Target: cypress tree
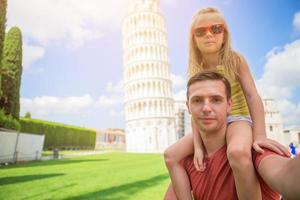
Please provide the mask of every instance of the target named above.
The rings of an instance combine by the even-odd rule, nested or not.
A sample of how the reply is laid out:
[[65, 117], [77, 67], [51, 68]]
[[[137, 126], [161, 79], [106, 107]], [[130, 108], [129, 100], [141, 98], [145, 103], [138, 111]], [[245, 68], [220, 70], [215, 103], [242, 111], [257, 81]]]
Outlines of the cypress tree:
[[11, 114], [15, 119], [19, 119], [20, 105], [20, 89], [22, 70], [22, 37], [20, 29], [17, 27], [12, 27], [6, 35], [4, 42], [3, 54], [2, 65], [2, 88], [3, 94], [0, 101], [0, 106], [4, 108], [5, 114]]
[[[2, 68], [2, 64], [1, 61], [2, 59], [3, 45], [5, 34], [5, 28], [6, 18], [6, 14], [7, 0], [0, 0], [0, 73]], [[1, 73], [0, 74], [0, 97], [2, 93], [1, 88]]]

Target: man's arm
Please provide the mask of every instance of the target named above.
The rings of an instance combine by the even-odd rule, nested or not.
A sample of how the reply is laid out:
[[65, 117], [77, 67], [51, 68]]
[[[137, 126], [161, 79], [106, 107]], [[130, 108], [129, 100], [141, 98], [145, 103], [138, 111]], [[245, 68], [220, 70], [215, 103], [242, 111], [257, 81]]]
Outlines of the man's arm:
[[296, 156], [293, 160], [287, 157], [283, 157], [276, 154], [272, 154], [262, 159], [258, 167], [258, 171], [261, 176], [268, 185], [274, 190], [278, 192], [283, 195], [283, 197], [289, 200], [300, 199], [300, 155]]
[[[172, 183], [170, 183], [165, 194], [164, 199], [165, 200], [177, 200], [177, 198], [175, 192], [173, 188]], [[191, 194], [193, 197], [193, 194], [191, 190]]]

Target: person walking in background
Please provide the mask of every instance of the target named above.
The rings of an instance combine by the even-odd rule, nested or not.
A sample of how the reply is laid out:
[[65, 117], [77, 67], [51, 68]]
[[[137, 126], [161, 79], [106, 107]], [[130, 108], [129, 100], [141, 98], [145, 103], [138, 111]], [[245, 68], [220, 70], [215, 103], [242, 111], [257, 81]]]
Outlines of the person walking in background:
[[289, 145], [291, 156], [291, 157], [295, 157], [297, 155], [296, 148], [293, 143], [292, 141]]

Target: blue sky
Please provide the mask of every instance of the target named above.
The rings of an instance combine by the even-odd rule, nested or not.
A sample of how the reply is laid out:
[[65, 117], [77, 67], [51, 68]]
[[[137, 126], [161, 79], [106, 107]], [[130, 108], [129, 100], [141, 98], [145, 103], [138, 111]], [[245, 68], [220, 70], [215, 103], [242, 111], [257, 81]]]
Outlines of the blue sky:
[[[32, 117], [53, 121], [94, 128], [125, 128], [122, 93], [123, 66], [122, 59], [122, 20], [126, 14], [127, 0], [71, 0], [8, 0], [7, 29], [15, 25], [21, 28], [23, 35], [23, 71], [21, 91], [21, 115], [28, 111], [32, 113]], [[188, 46], [188, 31], [192, 16], [199, 8], [210, 6], [217, 7], [224, 15], [231, 31], [233, 47], [246, 58], [251, 69], [261, 96], [276, 99], [284, 121], [285, 126], [300, 124], [300, 1], [294, 0], [227, 0], [223, 1], [211, 0], [161, 0], [161, 11], [165, 18], [167, 26], [169, 51], [169, 58], [172, 74], [174, 97], [183, 99], [184, 93]]]

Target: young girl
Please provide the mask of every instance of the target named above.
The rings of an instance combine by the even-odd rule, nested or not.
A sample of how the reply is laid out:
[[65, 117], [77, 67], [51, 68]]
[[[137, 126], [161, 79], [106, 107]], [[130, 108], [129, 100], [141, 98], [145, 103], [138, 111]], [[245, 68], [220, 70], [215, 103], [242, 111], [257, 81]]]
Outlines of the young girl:
[[[228, 126], [226, 135], [227, 149], [227, 155], [234, 177], [238, 196], [240, 200], [249, 199], [253, 200], [261, 198], [261, 192], [252, 161], [251, 150], [252, 145], [257, 152], [262, 153], [261, 147], [265, 147], [282, 154], [288, 154], [288, 150], [277, 142], [266, 138], [265, 130], [264, 111], [262, 102], [256, 90], [255, 84], [245, 59], [231, 48], [229, 30], [224, 18], [220, 12], [214, 8], [206, 8], [197, 12], [193, 19], [190, 32], [189, 62], [188, 73], [189, 77], [202, 70], [209, 69], [213, 69], [227, 77], [231, 83], [233, 107], [231, 112], [228, 117]], [[197, 170], [205, 170], [205, 163], [203, 163], [203, 159], [205, 152], [199, 132], [192, 119], [192, 134], [187, 135], [171, 146], [165, 152], [165, 160], [172, 181], [172, 185], [178, 199], [181, 200], [187, 200], [192, 199], [189, 180], [185, 171], [179, 163], [183, 158], [194, 152], [194, 162]]]

